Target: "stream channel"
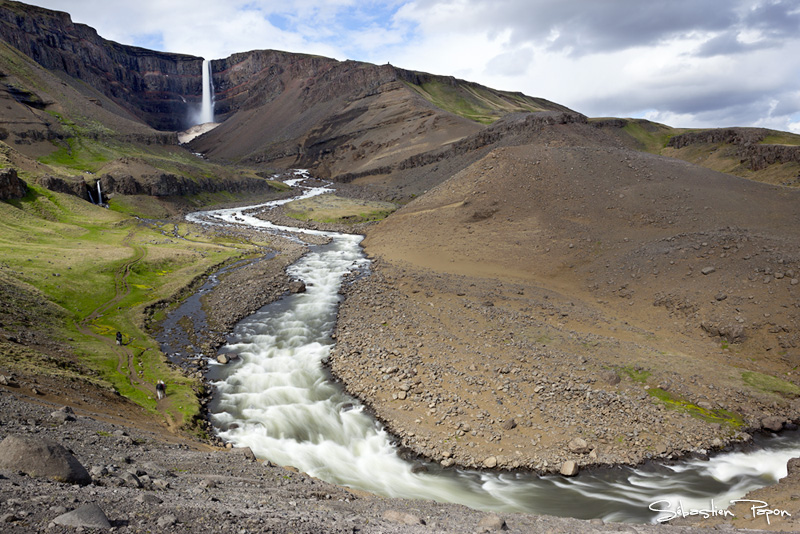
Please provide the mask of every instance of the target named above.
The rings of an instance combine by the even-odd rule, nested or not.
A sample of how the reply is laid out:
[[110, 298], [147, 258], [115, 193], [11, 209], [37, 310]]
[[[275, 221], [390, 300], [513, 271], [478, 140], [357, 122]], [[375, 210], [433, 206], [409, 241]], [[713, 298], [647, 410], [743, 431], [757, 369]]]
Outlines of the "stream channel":
[[[207, 378], [216, 389], [208, 414], [220, 438], [237, 446], [250, 447], [256, 456], [279, 465], [289, 465], [319, 479], [389, 497], [432, 500], [462, 504], [479, 510], [541, 514], [620, 522], [656, 522], [676, 511], [723, 509], [752, 489], [772, 484], [787, 474], [786, 461], [800, 455], [800, 431], [756, 439], [755, 451], [718, 454], [707, 460], [688, 460], [672, 465], [651, 464], [641, 468], [623, 467], [588, 471], [572, 478], [519, 473], [441, 468], [437, 463], [424, 463], [426, 470], [401, 458], [390, 434], [331, 378], [325, 362], [334, 343], [331, 336], [335, 323], [343, 274], [368, 270], [368, 262], [360, 246], [361, 236], [279, 226], [251, 215], [300, 197], [255, 206], [191, 213], [188, 220], [203, 224], [245, 225], [287, 235], [298, 232], [330, 237], [329, 244], [309, 246], [309, 252], [287, 270], [290, 277], [305, 282], [307, 291], [282, 298], [239, 322], [220, 351], [237, 353], [240, 358], [225, 366], [211, 362]], [[306, 174], [297, 170], [297, 178], [285, 182], [302, 190], [300, 198], [331, 192], [325, 187], [302, 187]]]

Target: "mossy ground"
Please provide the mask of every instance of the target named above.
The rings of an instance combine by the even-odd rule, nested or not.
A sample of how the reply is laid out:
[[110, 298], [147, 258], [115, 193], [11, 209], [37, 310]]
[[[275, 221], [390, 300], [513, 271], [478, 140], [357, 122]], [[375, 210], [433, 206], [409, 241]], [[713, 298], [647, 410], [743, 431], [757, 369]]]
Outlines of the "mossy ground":
[[[192, 280], [227, 260], [250, 252], [254, 246], [237, 240], [209, 234], [184, 223], [144, 223], [125, 214], [95, 206], [79, 199], [32, 186], [24, 199], [0, 203], [0, 268], [4, 281], [40, 295], [42, 300], [34, 308], [56, 309], [60, 315], [50, 326], [58, 341], [70, 347], [77, 357], [76, 365], [87, 368], [100, 380], [111, 385], [120, 393], [155, 413], [157, 405], [154, 398], [130, 377], [151, 385], [161, 378], [169, 383], [173, 420], [189, 423], [198, 415], [199, 407], [193, 389], [198, 385], [168, 367], [156, 343], [144, 329], [143, 313], [146, 306], [156, 301], [172, 298]], [[116, 331], [123, 332], [128, 357], [122, 358], [112, 350]], [[4, 364], [20, 365], [27, 359], [12, 351], [3, 350], [2, 357]], [[36, 319], [31, 319], [24, 327], [37, 328]], [[8, 306], [24, 306], [23, 302], [7, 302]]]
[[517, 93], [498, 91], [467, 83], [453, 83], [449, 80], [435, 78], [419, 85], [409, 84], [409, 86], [430, 102], [441, 109], [483, 124], [490, 124], [509, 112], [537, 112], [551, 109], [536, 99]]
[[648, 388], [647, 394], [663, 403], [667, 408], [687, 413], [693, 417], [700, 419], [709, 423], [724, 424], [734, 428], [741, 427], [744, 423], [743, 418], [739, 415], [730, 411], [722, 409], [711, 409], [702, 407], [692, 402], [670, 392], [660, 388]]
[[746, 384], [763, 392], [776, 394], [788, 398], [794, 398], [800, 396], [800, 387], [788, 381], [768, 375], [753, 371], [742, 372], [742, 379]]
[[[686, 413], [693, 417], [700, 419], [709, 423], [724, 424], [734, 428], [742, 427], [744, 420], [739, 414], [723, 409], [704, 408], [682, 397], [660, 387], [646, 387], [647, 394], [665, 405], [667, 408]], [[646, 384], [652, 375], [652, 371], [638, 366], [625, 366], [615, 369], [619, 375], [628, 377], [634, 382], [640, 384]]]

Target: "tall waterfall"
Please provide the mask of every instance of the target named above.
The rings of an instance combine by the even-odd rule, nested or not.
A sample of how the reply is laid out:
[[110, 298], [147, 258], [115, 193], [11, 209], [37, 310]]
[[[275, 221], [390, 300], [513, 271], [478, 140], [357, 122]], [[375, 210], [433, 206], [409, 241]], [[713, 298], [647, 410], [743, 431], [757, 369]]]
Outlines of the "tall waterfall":
[[202, 85], [202, 102], [200, 112], [198, 118], [198, 124], [210, 123], [214, 122], [214, 92], [213, 79], [211, 73], [211, 64], [209, 60], [203, 59]]

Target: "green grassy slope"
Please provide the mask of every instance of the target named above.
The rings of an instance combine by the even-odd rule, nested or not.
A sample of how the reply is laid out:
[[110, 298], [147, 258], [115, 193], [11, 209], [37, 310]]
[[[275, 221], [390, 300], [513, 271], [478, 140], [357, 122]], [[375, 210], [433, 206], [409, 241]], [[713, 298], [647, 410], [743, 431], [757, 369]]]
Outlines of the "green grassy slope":
[[434, 105], [444, 110], [474, 121], [489, 125], [506, 114], [516, 112], [569, 111], [567, 108], [546, 100], [527, 96], [521, 93], [496, 90], [473, 83], [446, 77], [427, 75], [418, 77], [417, 83], [406, 82], [408, 86]]
[[[202, 233], [184, 224], [145, 224], [124, 214], [95, 206], [71, 196], [53, 192], [33, 186], [24, 199], [0, 203], [0, 273], [4, 284], [20, 287], [20, 294], [32, 292], [40, 297], [38, 307], [54, 320], [39, 324], [34, 319], [21, 327], [49, 331], [55, 340], [71, 348], [82, 366], [91, 370], [120, 393], [155, 413], [156, 404], [149, 387], [161, 378], [170, 382], [170, 419], [190, 424], [200, 409], [192, 389], [199, 385], [168, 367], [156, 343], [144, 330], [144, 310], [147, 305], [162, 299], [170, 299], [194, 279], [223, 262], [250, 253], [255, 246]], [[0, 354], [0, 366], [15, 368], [14, 355], [4, 349]], [[114, 336], [118, 330], [125, 333], [127, 355], [115, 347]], [[5, 302], [12, 316], [20, 302]]]

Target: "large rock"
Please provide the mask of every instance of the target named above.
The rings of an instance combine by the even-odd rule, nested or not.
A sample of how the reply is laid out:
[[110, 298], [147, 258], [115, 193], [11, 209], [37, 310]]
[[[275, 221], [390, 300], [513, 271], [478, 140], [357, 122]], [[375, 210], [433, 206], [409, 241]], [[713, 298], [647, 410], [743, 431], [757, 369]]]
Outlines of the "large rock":
[[56, 517], [53, 521], [57, 525], [86, 528], [93, 528], [110, 529], [111, 525], [102, 509], [97, 504], [88, 504], [79, 508]]
[[63, 193], [75, 196], [87, 201], [92, 201], [88, 191], [88, 184], [81, 178], [70, 179], [48, 175], [45, 175], [38, 180], [38, 184], [52, 191]]
[[564, 462], [561, 466], [560, 471], [561, 475], [570, 477], [578, 474], [579, 468], [575, 461], [570, 460]]
[[84, 485], [91, 483], [91, 476], [75, 457], [61, 445], [44, 437], [9, 435], [0, 444], [0, 470], [5, 470], [21, 472], [33, 477], [48, 478], [59, 482]]
[[508, 527], [504, 519], [495, 514], [491, 514], [482, 518], [478, 524], [477, 532], [487, 532], [508, 530]]
[[769, 416], [762, 419], [761, 423], [764, 428], [773, 432], [777, 432], [783, 429], [784, 421], [782, 418], [774, 416]]
[[576, 437], [571, 440], [568, 445], [569, 450], [574, 453], [579, 454], [588, 454], [591, 450], [591, 449], [587, 442], [582, 438]]
[[12, 168], [8, 168], [0, 170], [0, 200], [4, 200], [20, 198], [24, 197], [27, 193], [27, 186], [24, 181], [18, 177], [16, 169]]

